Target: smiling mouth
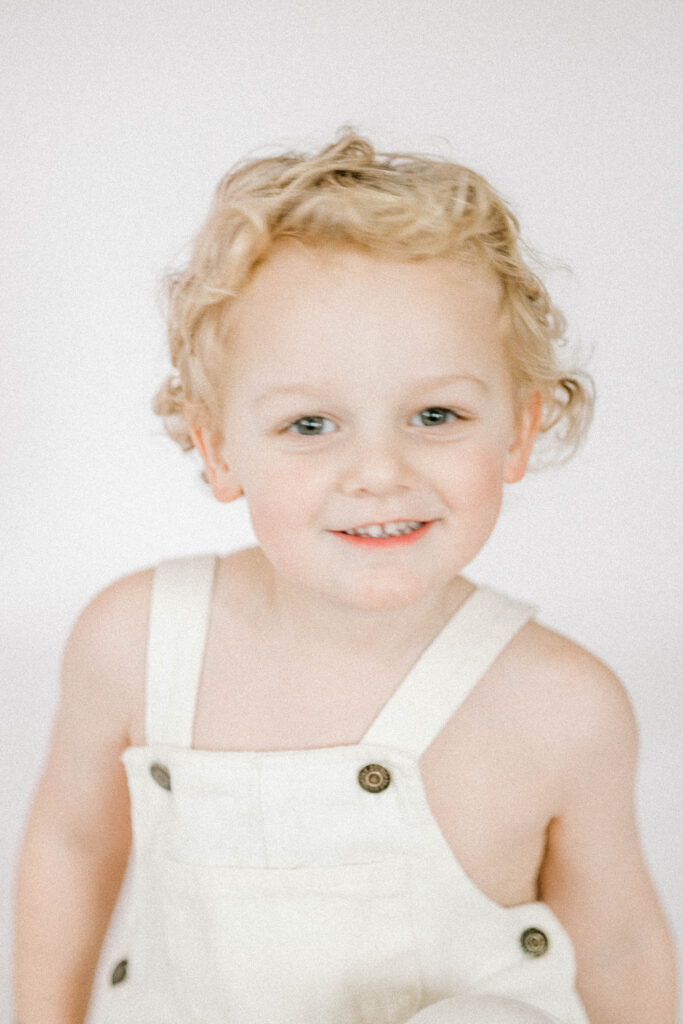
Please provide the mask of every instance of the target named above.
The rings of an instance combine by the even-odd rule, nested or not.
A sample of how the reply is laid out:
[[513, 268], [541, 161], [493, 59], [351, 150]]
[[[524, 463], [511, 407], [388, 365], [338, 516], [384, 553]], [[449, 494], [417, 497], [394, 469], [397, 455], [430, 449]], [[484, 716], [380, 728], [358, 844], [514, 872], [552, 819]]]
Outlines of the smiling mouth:
[[383, 524], [373, 524], [343, 531], [339, 531], [351, 536], [370, 537], [377, 539], [400, 536], [412, 533], [425, 524], [421, 521], [395, 521]]
[[[433, 524], [433, 521], [422, 522], [412, 521], [403, 523], [385, 524], [378, 524], [346, 531], [330, 531], [336, 536], [350, 545], [361, 547], [379, 547], [383, 548], [408, 545], [413, 543], [423, 536]], [[394, 532], [388, 532], [387, 527], [393, 528]]]

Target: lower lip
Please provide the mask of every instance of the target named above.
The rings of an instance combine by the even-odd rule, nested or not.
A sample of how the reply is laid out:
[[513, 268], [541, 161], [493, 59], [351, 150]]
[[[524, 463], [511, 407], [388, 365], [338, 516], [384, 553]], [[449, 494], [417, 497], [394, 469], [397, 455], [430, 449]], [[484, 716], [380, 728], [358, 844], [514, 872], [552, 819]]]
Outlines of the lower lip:
[[409, 545], [415, 542], [424, 535], [432, 524], [432, 520], [423, 524], [417, 529], [409, 533], [391, 537], [381, 537], [379, 538], [350, 535], [343, 532], [332, 531], [335, 535], [339, 537], [344, 541], [355, 546], [370, 548], [384, 548]]

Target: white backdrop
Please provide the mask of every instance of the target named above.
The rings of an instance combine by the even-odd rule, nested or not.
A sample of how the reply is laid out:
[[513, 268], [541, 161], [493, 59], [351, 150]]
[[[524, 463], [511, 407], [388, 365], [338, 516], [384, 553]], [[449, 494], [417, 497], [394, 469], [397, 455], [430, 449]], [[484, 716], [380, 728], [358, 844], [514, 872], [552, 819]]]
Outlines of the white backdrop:
[[[204, 550], [228, 551], [253, 541], [244, 507], [215, 504], [198, 476], [198, 464], [166, 439], [150, 410], [150, 399], [166, 370], [158, 281], [200, 225], [217, 180], [237, 158], [261, 146], [318, 148], [348, 121], [382, 147], [444, 152], [484, 173], [512, 204], [532, 245], [573, 269], [546, 276], [596, 379], [599, 399], [590, 440], [573, 462], [510, 487], [503, 520], [467, 574], [541, 606], [541, 620], [586, 645], [622, 676], [640, 724], [639, 813], [648, 863], [680, 943], [683, 934], [681, 754], [681, 545], [676, 527], [680, 505], [681, 281], [681, 8], [671, 0], [523, 0], [502, 6], [499, 0], [279, 0], [168, 0], [164, 4], [6, 1], [0, 12], [3, 53], [1, 346], [2, 571], [0, 852], [2, 856], [0, 963], [9, 965], [11, 886], [20, 829], [40, 767], [55, 706], [60, 654], [70, 626], [87, 599], [115, 578], [168, 556]], [[9, 1019], [8, 981], [0, 979], [0, 1018]]]

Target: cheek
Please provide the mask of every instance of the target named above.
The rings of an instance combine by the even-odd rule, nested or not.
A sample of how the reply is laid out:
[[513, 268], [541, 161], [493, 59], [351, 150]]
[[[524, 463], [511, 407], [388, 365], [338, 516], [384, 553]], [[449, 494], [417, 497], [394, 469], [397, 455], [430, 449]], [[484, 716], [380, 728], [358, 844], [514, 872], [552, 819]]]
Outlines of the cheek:
[[495, 452], [480, 460], [469, 474], [469, 481], [472, 493], [483, 506], [497, 503], [502, 499], [503, 483], [503, 460]]
[[300, 529], [318, 510], [319, 478], [301, 465], [295, 462], [289, 465], [265, 465], [259, 473], [248, 482], [244, 489], [254, 530], [259, 541], [264, 548], [286, 544], [292, 530]]
[[469, 443], [458, 448], [447, 460], [441, 469], [441, 477], [447, 481], [447, 489], [454, 499], [460, 498], [484, 502], [491, 500], [502, 493], [505, 454], [501, 446], [486, 439], [478, 440], [472, 439]]
[[473, 528], [483, 542], [492, 530], [498, 517], [502, 503], [504, 455], [499, 447], [482, 444], [463, 451], [455, 462], [449, 478], [448, 489], [449, 502], [455, 510], [468, 518]]
[[286, 578], [310, 584], [320, 571], [315, 547], [304, 542], [310, 538], [310, 527], [319, 525], [322, 502], [320, 486], [308, 471], [295, 464], [287, 466], [278, 465], [251, 482], [252, 486], [245, 491], [254, 533], [263, 553], [276, 571]]

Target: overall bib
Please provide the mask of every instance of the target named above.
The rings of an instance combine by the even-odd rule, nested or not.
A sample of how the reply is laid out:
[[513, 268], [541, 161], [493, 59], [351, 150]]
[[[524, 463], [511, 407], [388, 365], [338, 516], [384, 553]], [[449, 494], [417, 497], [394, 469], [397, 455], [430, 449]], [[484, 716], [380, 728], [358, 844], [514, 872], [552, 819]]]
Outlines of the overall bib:
[[[574, 986], [575, 962], [571, 939], [543, 901], [504, 908], [480, 892], [457, 862], [428, 805], [417, 762], [504, 647], [534, 611], [485, 587], [475, 590], [418, 660], [357, 746], [266, 752], [203, 751], [191, 747], [195, 702], [203, 655], [215, 563], [214, 555], [168, 561], [156, 568], [150, 619], [145, 747], [129, 747], [122, 755], [129, 783], [134, 841], [126, 903], [116, 915], [100, 960], [88, 1020], [92, 1024], [404, 1024], [417, 1014], [420, 1023], [500, 1024], [525, 1021], [517, 1002], [528, 1005], [530, 1022], [589, 1023]], [[502, 1006], [495, 996], [513, 1000], [509, 1018]], [[456, 997], [466, 999], [467, 1014], [458, 1016]]]

